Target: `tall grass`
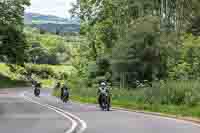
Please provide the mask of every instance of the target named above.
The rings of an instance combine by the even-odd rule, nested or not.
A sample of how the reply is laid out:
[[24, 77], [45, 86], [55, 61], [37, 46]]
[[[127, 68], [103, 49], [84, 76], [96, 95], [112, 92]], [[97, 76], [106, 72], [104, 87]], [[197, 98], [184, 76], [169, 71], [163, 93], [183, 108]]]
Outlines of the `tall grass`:
[[[132, 90], [115, 88], [111, 88], [112, 95], [112, 99], [115, 101], [128, 102], [132, 102], [140, 104], [147, 104], [154, 105], [152, 104], [169, 105], [181, 105], [194, 106], [199, 104], [200, 102], [200, 82], [198, 81], [161, 81], [159, 82], [153, 83], [152, 87], [139, 88]], [[95, 98], [97, 97], [97, 93], [98, 85], [93, 85], [92, 87], [88, 87], [84, 84], [88, 81], [82, 80], [77, 78], [77, 79], [72, 78], [71, 81], [67, 82], [71, 89], [73, 95], [82, 97], [86, 98], [90, 98], [91, 97]]]
[[144, 94], [143, 102], [151, 104], [156, 104], [154, 103], [165, 105], [187, 105], [192, 106], [197, 105], [200, 101], [200, 82], [198, 81], [192, 81], [186, 80], [188, 81], [167, 81], [165, 82], [163, 81], [156, 83], [153, 84], [153, 87], [145, 89]]
[[[200, 99], [200, 85], [199, 81], [161, 81], [159, 82], [153, 83], [153, 87], [138, 88], [133, 90], [114, 88], [113, 87], [111, 91], [112, 95], [112, 105], [131, 109], [144, 110], [150, 111], [167, 113], [176, 115], [187, 116], [191, 116], [200, 117], [200, 105], [199, 107]], [[77, 100], [82, 102], [93, 103], [97, 103], [97, 93], [98, 85], [94, 85], [93, 87], [87, 87], [85, 84], [86, 81], [82, 79], [82, 80], [78, 78], [74, 78], [70, 81], [68, 81], [68, 85], [69, 85], [71, 89], [70, 90], [71, 97], [73, 100]], [[58, 91], [53, 94], [59, 96], [60, 94]]]

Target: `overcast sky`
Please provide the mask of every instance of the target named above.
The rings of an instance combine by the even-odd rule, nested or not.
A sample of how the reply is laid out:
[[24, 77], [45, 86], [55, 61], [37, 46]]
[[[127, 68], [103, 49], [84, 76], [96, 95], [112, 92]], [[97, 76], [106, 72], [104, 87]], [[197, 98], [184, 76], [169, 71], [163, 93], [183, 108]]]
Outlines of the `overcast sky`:
[[31, 6], [26, 9], [26, 12], [38, 13], [48, 15], [53, 15], [61, 17], [70, 17], [70, 15], [68, 11], [69, 11], [70, 8], [71, 10], [71, 3], [75, 3], [77, 1], [75, 0], [31, 0]]

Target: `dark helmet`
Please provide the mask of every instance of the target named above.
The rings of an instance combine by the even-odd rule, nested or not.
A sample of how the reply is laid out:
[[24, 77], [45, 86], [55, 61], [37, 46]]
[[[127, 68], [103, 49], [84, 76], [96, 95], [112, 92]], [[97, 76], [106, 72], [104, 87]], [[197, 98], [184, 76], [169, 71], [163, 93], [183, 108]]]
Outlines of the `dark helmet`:
[[60, 82], [56, 82], [58, 83], [55, 85], [60, 86], [61, 85]]

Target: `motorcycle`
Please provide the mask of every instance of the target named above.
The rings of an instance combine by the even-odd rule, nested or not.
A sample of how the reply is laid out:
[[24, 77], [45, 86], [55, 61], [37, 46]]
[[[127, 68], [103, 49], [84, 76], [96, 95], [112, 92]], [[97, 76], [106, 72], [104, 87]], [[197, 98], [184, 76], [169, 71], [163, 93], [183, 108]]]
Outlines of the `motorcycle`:
[[35, 87], [34, 91], [34, 95], [37, 97], [39, 97], [40, 93], [40, 89], [36, 87]]
[[69, 92], [66, 90], [63, 91], [62, 101], [65, 103], [67, 103], [69, 100]]
[[33, 84], [34, 90], [34, 95], [37, 97], [41, 96], [40, 95], [40, 89], [41, 85], [39, 84], [35, 84], [34, 86]]
[[110, 96], [106, 94], [101, 94], [100, 99], [100, 101], [99, 105], [100, 103], [100, 107], [104, 112], [104, 110], [109, 111], [110, 111]]

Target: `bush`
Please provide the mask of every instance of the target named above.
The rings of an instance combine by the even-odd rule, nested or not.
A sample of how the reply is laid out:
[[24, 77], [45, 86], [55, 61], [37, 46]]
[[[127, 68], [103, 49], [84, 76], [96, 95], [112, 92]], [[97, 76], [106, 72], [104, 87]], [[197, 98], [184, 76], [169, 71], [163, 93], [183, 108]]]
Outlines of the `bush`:
[[60, 97], [61, 93], [60, 89], [54, 89], [52, 93], [53, 96]]
[[28, 73], [30, 74], [34, 74], [38, 77], [42, 79], [48, 79], [56, 76], [56, 75], [52, 68], [47, 66], [48, 65], [27, 65], [25, 68], [27, 72]]
[[160, 104], [164, 104], [185, 105], [193, 106], [198, 104], [198, 102], [200, 99], [200, 87], [198, 81], [165, 81], [167, 82], [162, 81], [158, 83], [154, 83], [152, 88], [146, 88], [144, 94], [144, 102], [149, 104], [153, 104], [157, 103]]

